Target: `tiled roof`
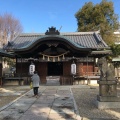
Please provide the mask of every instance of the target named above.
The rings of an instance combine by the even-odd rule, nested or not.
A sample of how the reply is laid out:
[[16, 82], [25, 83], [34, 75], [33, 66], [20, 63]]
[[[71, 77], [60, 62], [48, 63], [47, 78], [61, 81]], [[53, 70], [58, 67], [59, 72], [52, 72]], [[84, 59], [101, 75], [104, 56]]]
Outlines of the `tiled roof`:
[[[69, 33], [65, 32], [67, 33], [59, 33], [61, 34], [56, 36], [58, 36], [66, 38], [66, 40], [68, 40], [73, 44], [78, 47], [88, 48], [97, 49], [105, 48], [109, 48], [107, 44], [103, 41], [99, 33], [100, 32], [75, 32]], [[50, 35], [46, 35], [42, 33], [23, 33], [19, 35], [10, 43], [11, 44], [7, 46], [4, 48], [20, 49], [25, 48], [29, 46], [35, 42], [37, 40], [39, 40], [44, 37], [48, 37]], [[51, 36], [55, 36], [57, 35], [53, 35]]]

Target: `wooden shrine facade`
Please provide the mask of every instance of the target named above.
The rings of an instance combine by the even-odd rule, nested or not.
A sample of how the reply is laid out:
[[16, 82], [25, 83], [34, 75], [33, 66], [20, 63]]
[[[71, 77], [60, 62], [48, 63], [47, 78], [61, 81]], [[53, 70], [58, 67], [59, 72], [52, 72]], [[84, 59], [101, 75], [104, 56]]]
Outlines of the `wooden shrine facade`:
[[[38, 73], [41, 78], [42, 83], [46, 83], [46, 76], [59, 76], [63, 77], [67, 76], [70, 77], [72, 76], [71, 71], [71, 65], [74, 61], [76, 65], [76, 75], [79, 76], [83, 76], [97, 72], [96, 60], [101, 57], [107, 55], [111, 53], [108, 46], [107, 45], [102, 39], [99, 33], [100, 32], [85, 32], [65, 33], [61, 33], [53, 27], [52, 27], [48, 29], [44, 35], [44, 33], [32, 34], [33, 33], [27, 34], [21, 34], [18, 36], [11, 42], [10, 41], [8, 45], [6, 45], [4, 49], [10, 52], [13, 52], [16, 58], [16, 74], [19, 74], [23, 76], [21, 77], [25, 77], [29, 76], [29, 67], [31, 63], [34, 63], [35, 67], [35, 68], [38, 72]], [[69, 82], [67, 80], [66, 84]]]

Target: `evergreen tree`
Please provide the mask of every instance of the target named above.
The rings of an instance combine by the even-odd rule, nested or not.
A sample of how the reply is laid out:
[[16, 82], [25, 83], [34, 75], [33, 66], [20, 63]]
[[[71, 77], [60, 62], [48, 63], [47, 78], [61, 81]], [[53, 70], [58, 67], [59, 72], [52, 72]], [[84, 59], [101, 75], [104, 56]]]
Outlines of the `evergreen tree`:
[[113, 53], [112, 56], [112, 57], [116, 57], [120, 56], [120, 44], [113, 44], [112, 46], [111, 44], [111, 49]]
[[102, 0], [100, 4], [96, 4], [95, 6], [92, 2], [85, 3], [85, 4], [75, 15], [75, 16], [77, 20], [78, 27], [78, 31], [93, 31], [100, 30], [100, 32], [102, 36], [106, 43], [111, 44], [113, 44], [114, 41], [113, 32], [118, 29], [119, 26], [118, 21], [118, 14], [117, 16], [114, 12], [113, 2], [111, 1], [108, 2], [107, 0]]

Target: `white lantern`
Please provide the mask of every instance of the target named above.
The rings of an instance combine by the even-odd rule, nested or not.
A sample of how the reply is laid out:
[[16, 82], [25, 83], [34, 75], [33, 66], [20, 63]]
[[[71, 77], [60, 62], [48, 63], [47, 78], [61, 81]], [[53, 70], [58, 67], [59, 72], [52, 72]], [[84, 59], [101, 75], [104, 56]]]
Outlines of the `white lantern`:
[[29, 67], [29, 74], [32, 75], [33, 75], [35, 70], [35, 66], [32, 62], [31, 65]]
[[75, 75], [76, 73], [76, 64], [73, 62], [71, 65], [71, 74]]

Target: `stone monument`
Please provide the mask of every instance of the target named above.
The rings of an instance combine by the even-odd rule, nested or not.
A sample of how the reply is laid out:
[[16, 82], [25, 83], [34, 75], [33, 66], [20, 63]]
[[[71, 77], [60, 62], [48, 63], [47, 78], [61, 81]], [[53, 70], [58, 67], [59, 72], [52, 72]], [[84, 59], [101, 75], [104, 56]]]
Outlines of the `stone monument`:
[[99, 95], [97, 97], [97, 105], [99, 109], [110, 108], [120, 108], [120, 97], [118, 96], [117, 95], [117, 79], [115, 78], [115, 74], [114, 67], [112, 63], [108, 63], [105, 57], [103, 57], [98, 60], [98, 65], [100, 72], [100, 79], [98, 80], [99, 88]]

